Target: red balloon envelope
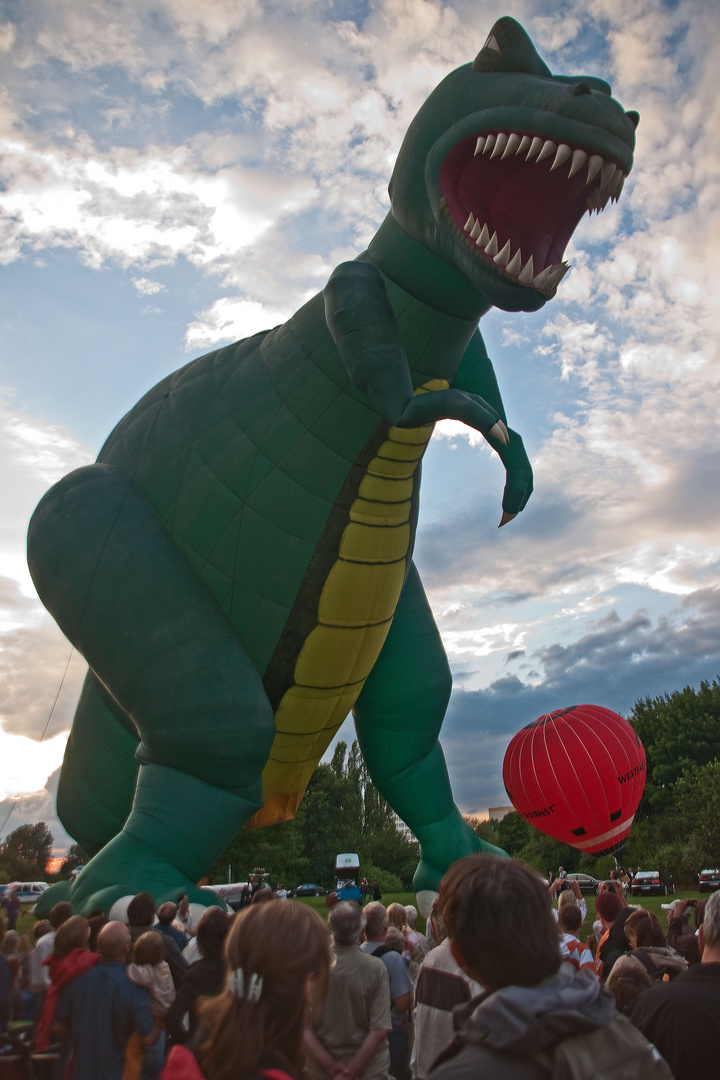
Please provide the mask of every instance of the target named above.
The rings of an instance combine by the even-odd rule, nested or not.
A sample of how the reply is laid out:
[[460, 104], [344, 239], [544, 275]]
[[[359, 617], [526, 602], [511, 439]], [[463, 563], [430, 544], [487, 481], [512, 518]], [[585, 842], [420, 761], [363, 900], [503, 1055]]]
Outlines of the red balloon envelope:
[[631, 725], [620, 715], [602, 707], [580, 704], [541, 717], [518, 732], [508, 746], [503, 763], [503, 781], [512, 804], [524, 818], [541, 831], [584, 852], [598, 855], [616, 851], [622, 847], [631, 827], [645, 785], [646, 759], [642, 743]]

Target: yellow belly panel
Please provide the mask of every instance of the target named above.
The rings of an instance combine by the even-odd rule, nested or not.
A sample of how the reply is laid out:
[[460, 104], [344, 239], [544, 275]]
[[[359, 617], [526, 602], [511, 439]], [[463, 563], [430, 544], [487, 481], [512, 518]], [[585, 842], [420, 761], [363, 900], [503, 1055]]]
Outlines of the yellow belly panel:
[[[318, 600], [318, 621], [305, 640], [295, 662], [293, 685], [284, 693], [276, 711], [276, 735], [263, 775], [264, 805], [245, 827], [260, 827], [291, 818], [323, 753], [355, 703], [387, 637], [405, 577], [411, 537], [410, 518], [416, 469], [432, 434], [433, 424], [414, 429], [392, 428], [366, 469], [339, 545], [338, 557], [326, 578]], [[429, 380], [416, 394], [448, 388], [446, 380]]]

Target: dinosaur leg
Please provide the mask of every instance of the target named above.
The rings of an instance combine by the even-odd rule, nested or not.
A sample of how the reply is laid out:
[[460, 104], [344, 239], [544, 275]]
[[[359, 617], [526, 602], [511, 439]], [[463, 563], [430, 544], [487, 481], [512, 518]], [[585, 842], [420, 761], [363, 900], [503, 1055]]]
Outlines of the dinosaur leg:
[[354, 713], [359, 743], [370, 775], [383, 797], [407, 824], [421, 843], [421, 860], [413, 880], [421, 906], [426, 906], [421, 893], [436, 893], [443, 873], [455, 860], [481, 850], [505, 854], [482, 841], [461, 816], [453, 800], [443, 752], [437, 739], [450, 695], [452, 682], [447, 658], [417, 571], [412, 565], [406, 582], [385, 645], [356, 702]]
[[58, 816], [68, 832], [90, 855], [98, 851], [121, 830], [131, 810], [139, 765], [135, 755], [140, 741], [133, 725], [89, 671], [81, 692], [64, 758], [57, 796]]
[[192, 900], [209, 902], [194, 885], [244, 823], [262, 804], [261, 774], [275, 734], [274, 715], [255, 668], [228, 620], [173, 544], [163, 526], [133, 482], [113, 467], [97, 464], [70, 474], [47, 494], [32, 517], [29, 533], [29, 564], [39, 593], [69, 639], [75, 644], [119, 708], [132, 721], [141, 741], [137, 750], [139, 766], [133, 807], [122, 829], [84, 869], [71, 889], [71, 902], [79, 913], [100, 905], [107, 911], [116, 900], [145, 888], [159, 901], [185, 890]]

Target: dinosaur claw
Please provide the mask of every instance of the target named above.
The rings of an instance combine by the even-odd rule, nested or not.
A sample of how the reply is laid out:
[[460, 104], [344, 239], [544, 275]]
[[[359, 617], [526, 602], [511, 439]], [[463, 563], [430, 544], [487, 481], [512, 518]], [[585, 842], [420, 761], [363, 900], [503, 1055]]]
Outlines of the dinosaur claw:
[[509, 435], [506, 426], [502, 420], [498, 420], [490, 430], [489, 435], [490, 437], [495, 439], [504, 445], [508, 445], [509, 441]]
[[511, 514], [503, 510], [501, 522], [499, 524], [498, 528], [502, 527], [517, 516], [516, 512]]

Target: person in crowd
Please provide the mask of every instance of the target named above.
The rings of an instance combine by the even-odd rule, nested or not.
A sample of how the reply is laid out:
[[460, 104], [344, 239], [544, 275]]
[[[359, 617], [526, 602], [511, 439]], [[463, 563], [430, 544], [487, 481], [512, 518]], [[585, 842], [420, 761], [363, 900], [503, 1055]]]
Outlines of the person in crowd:
[[20, 908], [20, 901], [18, 896], [17, 887], [10, 886], [3, 897], [7, 921], [6, 928], [8, 931], [16, 929], [17, 921]]
[[11, 1019], [12, 1001], [12, 974], [11, 967], [2, 952], [6, 931], [4, 921], [0, 917], [0, 1035], [7, 1035], [8, 1024]]
[[431, 913], [426, 922], [426, 935], [433, 949], [446, 938], [447, 933], [443, 919], [439, 909], [439, 900], [436, 896], [432, 902], [431, 909]]
[[559, 894], [557, 909], [554, 908], [556, 919], [561, 908], [564, 904], [573, 903], [580, 908], [583, 922], [587, 916], [587, 905], [577, 881], [574, 880], [568, 883], [569, 887]]
[[192, 964], [165, 1017], [166, 1027], [174, 1043], [182, 1044], [195, 1034], [198, 1022], [198, 1002], [201, 997], [210, 997], [221, 993], [224, 985], [225, 967], [223, 956], [223, 945], [231, 924], [230, 917], [217, 906], [206, 910], [198, 924], [196, 940], [200, 958]]
[[408, 965], [414, 961], [418, 964], [422, 962], [423, 956], [418, 944], [418, 938], [416, 932], [410, 928], [407, 922], [407, 912], [405, 907], [398, 903], [391, 903], [387, 909], [389, 926], [396, 928], [402, 933], [405, 941], [404, 957]]
[[109, 920], [107, 916], [103, 914], [97, 914], [89, 916], [88, 921], [90, 928], [89, 949], [93, 952], [98, 952], [98, 941], [99, 933]]
[[177, 945], [180, 952], [186, 947], [189, 941], [188, 935], [173, 925], [177, 917], [178, 911], [177, 905], [170, 901], [160, 905], [157, 914], [157, 921], [152, 929], [161, 934], [172, 939]]
[[426, 936], [417, 930], [417, 919], [418, 915], [417, 908], [413, 905], [406, 905], [405, 909], [406, 913], [406, 922], [411, 931], [415, 934], [417, 946], [422, 954], [423, 958], [429, 953], [431, 946]]
[[[142, 934], [150, 930], [158, 930], [160, 924], [155, 922], [155, 904], [152, 896], [146, 892], [142, 892], [134, 896], [127, 907], [127, 921], [133, 944]], [[172, 935], [163, 934], [163, 940], [165, 947], [165, 959], [169, 965], [176, 989], [180, 986], [188, 970], [188, 962], [183, 956], [178, 943]]]
[[182, 893], [178, 896], [177, 904], [176, 927], [185, 934], [186, 940], [195, 936], [196, 930], [196, 924], [191, 912], [188, 894]]
[[607, 989], [611, 991], [615, 997], [617, 1010], [627, 1016], [631, 1006], [638, 996], [653, 985], [653, 977], [647, 968], [631, 951], [621, 955], [615, 962], [605, 984]]
[[123, 923], [111, 921], [100, 932], [98, 942], [101, 957], [88, 953], [95, 961], [94, 966], [64, 986], [58, 1000], [52, 1031], [58, 1036], [72, 1039], [72, 1080], [121, 1080], [124, 1067], [126, 1046], [133, 1031], [137, 1031], [146, 1046], [152, 1045], [159, 1038], [160, 1030], [154, 1025], [148, 991], [133, 984], [127, 977], [126, 960], [131, 944], [130, 929]]
[[630, 952], [632, 947], [625, 932], [625, 927], [628, 919], [637, 909], [633, 907], [626, 906], [621, 908], [614, 920], [607, 936], [598, 950], [596, 957], [602, 976], [603, 983], [607, 980], [616, 961], [622, 956]]
[[624, 931], [632, 952], [647, 968], [654, 980], [666, 976], [670, 979], [675, 977], [688, 968], [688, 962], [673, 949], [667, 947], [665, 937], [657, 917], [652, 913], [643, 909], [636, 909], [625, 922]]
[[445, 937], [440, 944], [431, 950], [421, 966], [415, 989], [414, 1004], [414, 1036], [410, 1066], [413, 1080], [427, 1080], [431, 1068], [438, 1056], [451, 1042], [454, 1034], [453, 1007], [465, 1004], [482, 992], [484, 987], [464, 972], [452, 955], [449, 938]]
[[[413, 998], [413, 982], [403, 953], [406, 945], [406, 940], [402, 930], [395, 926], [403, 940], [403, 949], [400, 955], [387, 943], [387, 936], [390, 925], [390, 911], [379, 902], [372, 901], [365, 908], [366, 923], [365, 928], [366, 941], [360, 946], [363, 952], [379, 957], [387, 969], [390, 985], [391, 1011], [391, 1030], [388, 1035], [390, 1055], [390, 1075], [399, 1080], [406, 1080], [409, 1064], [408, 1020]], [[398, 905], [390, 905], [399, 908], [405, 915], [405, 909]]]
[[[614, 921], [623, 908], [623, 903], [614, 891], [606, 890], [598, 893], [595, 902], [595, 906], [598, 919], [593, 928], [598, 943], [595, 958], [598, 977], [603, 979], [603, 947], [607, 940]], [[599, 932], [596, 928], [598, 921], [600, 925]]]
[[169, 966], [165, 960], [165, 948], [161, 935], [155, 931], [147, 931], [138, 938], [133, 947], [132, 960], [127, 967], [128, 977], [135, 985], [145, 987], [149, 993], [153, 1018], [160, 1032], [157, 1041], [151, 1045], [145, 1046], [138, 1031], [132, 1033], [126, 1052], [126, 1075], [133, 1068], [133, 1075], [139, 1075], [140, 1080], [159, 1080], [163, 1065], [165, 1046], [164, 1018], [175, 997], [175, 990]]
[[[557, 1061], [567, 1038], [577, 1051], [579, 1038], [596, 1053], [601, 1064], [603, 1044], [612, 1043], [612, 1061], [617, 1062], [617, 1043], [607, 1030], [610, 1025], [630, 1027], [616, 1012], [614, 998], [587, 973], [575, 972], [570, 965], [561, 962], [556, 925], [546, 888], [533, 869], [518, 861], [482, 853], [456, 861], [445, 874], [440, 885], [440, 906], [451, 940], [450, 948], [461, 967], [485, 988], [485, 992], [455, 1012], [457, 1035], [430, 1072], [430, 1080], [547, 1080], [547, 1056]], [[638, 1075], [670, 1078], [670, 1071], [646, 1039], [631, 1039]]]
[[652, 1040], [671, 1067], [675, 1080], [712, 1080], [718, 1074], [718, 1049], [720, 1045], [720, 890], [707, 899], [698, 937], [702, 963], [690, 967], [671, 981], [658, 983], [640, 995], [630, 1008], [629, 1018], [647, 1038]]
[[366, 912], [355, 901], [343, 901], [332, 907], [329, 917], [335, 961], [330, 970], [329, 990], [320, 1016], [314, 1015], [314, 1024], [305, 1032], [305, 1043], [308, 1054], [307, 1071], [312, 1080], [349, 1076], [351, 1080], [388, 1080], [390, 1059], [387, 1034], [392, 1029], [390, 987], [387, 967], [381, 959], [358, 948], [366, 919]]
[[20, 938], [17, 930], [8, 930], [5, 935], [1, 951], [10, 973], [10, 993], [9, 1020], [19, 1020], [22, 1009], [23, 974], [19, 949]]
[[304, 1062], [304, 1030], [323, 1010], [331, 958], [327, 929], [312, 908], [298, 903], [250, 905], [235, 918], [225, 940], [226, 973], [224, 991], [203, 1002], [195, 1056], [187, 1046], [172, 1047], [163, 1075], [163, 1080], [238, 1080], [243, 1077], [268, 1077], [274, 1080], [293, 1080], [301, 1075]]
[[275, 891], [277, 898], [283, 900], [287, 900], [288, 896], [287, 890], [282, 882], [279, 882], [276, 886]]
[[255, 906], [274, 901], [278, 899], [277, 894], [270, 888], [262, 886], [254, 890], [252, 897], [251, 904]]
[[[668, 946], [674, 949], [692, 965], [701, 962], [698, 937], [698, 930], [701, 923], [706, 901], [694, 899], [676, 900], [668, 904], [661, 904], [662, 908], [667, 911], [668, 929], [666, 938]], [[690, 916], [692, 912], [694, 919], [694, 927], [690, 928]]]
[[560, 881], [565, 881], [567, 878], [567, 872], [563, 866], [559, 866], [558, 873], [558, 877]]
[[37, 941], [31, 956], [30, 969], [30, 985], [31, 991], [37, 994], [44, 994], [50, 986], [50, 971], [47, 962], [53, 954], [55, 937], [58, 930], [73, 914], [71, 904], [65, 901], [61, 901], [54, 905], [49, 914], [50, 932], [42, 935]]
[[55, 933], [52, 955], [47, 963], [50, 976], [50, 986], [45, 996], [36, 1034], [36, 1048], [41, 1051], [46, 1049], [51, 1040], [51, 1030], [59, 998], [63, 988], [92, 969], [100, 961], [100, 957], [88, 950], [89, 928], [88, 921], [79, 916], [72, 916], [65, 920]]
[[373, 878], [371, 882], [371, 886], [370, 888], [372, 900], [377, 902], [382, 900], [382, 894], [378, 882], [377, 878]]
[[562, 960], [570, 964], [575, 971], [587, 971], [591, 973], [593, 978], [597, 979], [594, 960], [591, 951], [579, 939], [579, 933], [583, 922], [583, 918], [579, 905], [572, 903], [566, 903], [560, 908], [557, 916]]
[[361, 903], [364, 907], [366, 901], [369, 890], [369, 884], [367, 878], [363, 877], [360, 883], [361, 899]]

